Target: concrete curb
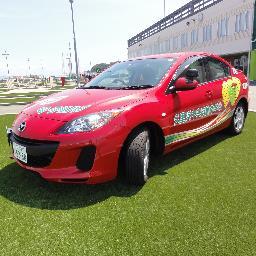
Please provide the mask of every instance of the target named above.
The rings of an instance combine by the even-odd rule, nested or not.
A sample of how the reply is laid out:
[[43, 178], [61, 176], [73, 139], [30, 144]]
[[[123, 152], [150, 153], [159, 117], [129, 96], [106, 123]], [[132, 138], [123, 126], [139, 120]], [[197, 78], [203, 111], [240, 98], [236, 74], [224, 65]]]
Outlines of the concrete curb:
[[5, 113], [0, 113], [0, 116], [9, 115], [16, 115], [20, 112], [15, 112], [17, 113], [7, 113], [3, 114]]
[[30, 102], [18, 102], [14, 103], [0, 103], [0, 106], [9, 106], [22, 105], [26, 105], [32, 103]]

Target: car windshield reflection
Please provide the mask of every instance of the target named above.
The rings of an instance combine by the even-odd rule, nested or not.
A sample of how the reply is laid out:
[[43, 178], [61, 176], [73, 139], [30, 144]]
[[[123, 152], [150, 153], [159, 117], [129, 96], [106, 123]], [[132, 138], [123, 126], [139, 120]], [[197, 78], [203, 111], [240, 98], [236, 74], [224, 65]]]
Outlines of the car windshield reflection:
[[115, 64], [110, 68], [99, 75], [85, 86], [82, 88], [91, 89], [143, 89], [150, 88], [156, 86], [171, 67], [175, 63], [176, 59], [174, 58], [156, 58], [152, 59], [147, 59], [132, 60], [120, 63]]

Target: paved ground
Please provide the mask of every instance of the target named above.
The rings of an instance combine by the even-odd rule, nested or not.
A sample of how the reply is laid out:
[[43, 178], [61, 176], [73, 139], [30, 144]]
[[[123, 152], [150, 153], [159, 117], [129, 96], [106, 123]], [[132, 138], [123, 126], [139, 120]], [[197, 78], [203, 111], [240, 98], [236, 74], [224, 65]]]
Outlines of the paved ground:
[[[1, 92], [0, 93], [0, 100], [3, 99], [15, 99], [15, 97], [11, 97], [1, 96], [3, 95], [15, 93], [18, 94], [23, 94], [18, 96], [20, 97], [16, 97], [20, 99], [22, 98], [27, 99], [30, 98], [26, 96], [27, 93], [34, 93], [32, 92], [39, 93], [43, 93], [50, 92], [54, 93], [55, 92], [64, 90], [68, 89], [72, 86], [68, 85], [63, 88], [55, 90], [50, 88], [42, 88], [44, 87], [36, 88], [21, 88], [11, 89], [7, 91]], [[24, 104], [10, 105], [5, 106], [4, 104], [0, 105], [0, 115], [9, 114], [16, 114], [18, 113], [25, 107]], [[33, 98], [34, 97], [30, 97], [31, 98]]]
[[10, 93], [8, 94], [17, 93], [22, 93], [20, 94], [35, 92], [39, 93], [42, 92], [47, 92], [51, 89], [49, 88], [45, 88], [41, 87], [43, 88], [21, 88], [11, 89], [6, 92], [7, 91], [1, 92], [0, 91], [0, 95], [3, 94]]
[[25, 106], [23, 104], [22, 106], [16, 105], [13, 105], [9, 106], [0, 106], [0, 115], [9, 114], [16, 114], [20, 112]]
[[[0, 106], [0, 115], [9, 114], [15, 114], [20, 112], [24, 107], [24, 105], [22, 106], [16, 105], [13, 105], [9, 106]], [[249, 90], [249, 110], [252, 111], [256, 112], [256, 86], [251, 86]]]
[[251, 86], [249, 89], [249, 110], [252, 111], [256, 112], [256, 86]]

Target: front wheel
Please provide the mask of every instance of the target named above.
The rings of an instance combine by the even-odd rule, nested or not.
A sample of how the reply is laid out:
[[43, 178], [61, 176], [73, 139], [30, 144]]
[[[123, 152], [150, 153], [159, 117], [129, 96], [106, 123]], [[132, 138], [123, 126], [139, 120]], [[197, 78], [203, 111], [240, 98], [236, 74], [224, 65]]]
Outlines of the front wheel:
[[124, 177], [126, 182], [133, 185], [144, 185], [148, 178], [148, 170], [150, 159], [150, 135], [148, 129], [140, 129], [131, 135], [128, 141], [127, 146], [125, 153], [125, 164]]
[[233, 135], [237, 135], [241, 133], [243, 129], [245, 121], [246, 113], [245, 114], [245, 109], [244, 105], [240, 102], [236, 107], [236, 108], [232, 117], [232, 120], [230, 126], [228, 127], [228, 131]]

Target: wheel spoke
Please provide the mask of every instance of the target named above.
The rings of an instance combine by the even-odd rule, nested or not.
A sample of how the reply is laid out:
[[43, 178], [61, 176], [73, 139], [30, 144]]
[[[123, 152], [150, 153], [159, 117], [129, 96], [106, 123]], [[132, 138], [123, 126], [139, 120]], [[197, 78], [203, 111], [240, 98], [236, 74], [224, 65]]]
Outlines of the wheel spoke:
[[243, 127], [244, 121], [244, 111], [243, 107], [239, 106], [239, 108], [238, 106], [235, 112], [234, 119], [234, 127], [237, 132], [240, 132]]
[[144, 160], [143, 158], [144, 162], [144, 176], [147, 176], [147, 174], [149, 163], [149, 156], [150, 148], [150, 144], [149, 137], [146, 141], [145, 145]]

